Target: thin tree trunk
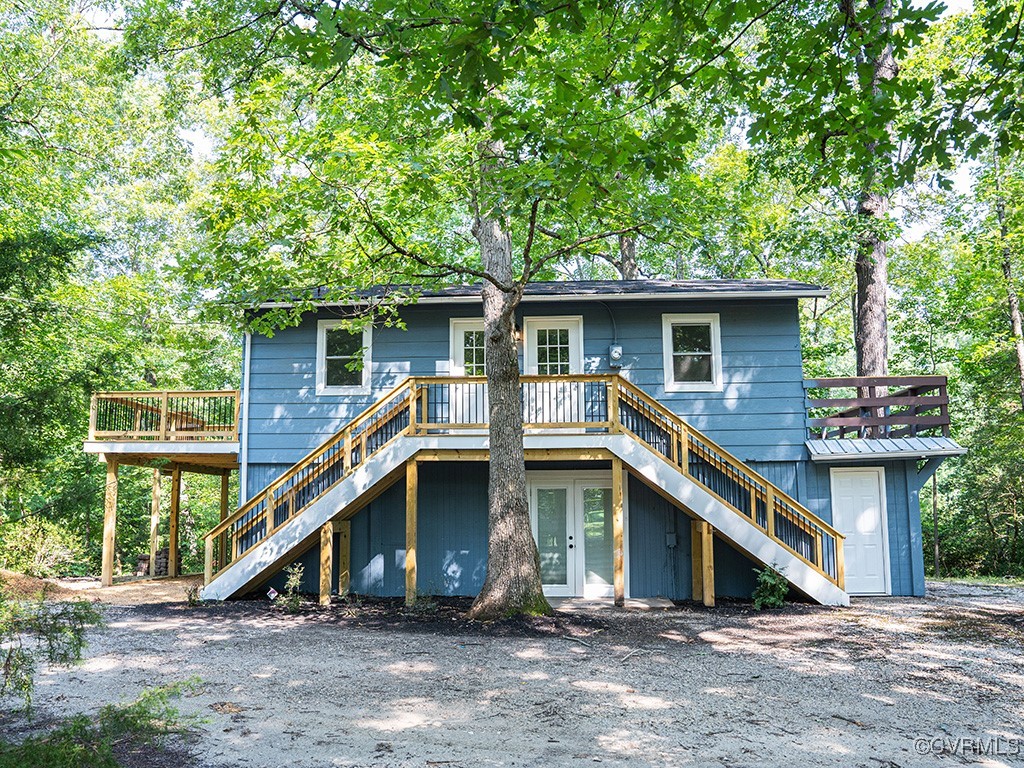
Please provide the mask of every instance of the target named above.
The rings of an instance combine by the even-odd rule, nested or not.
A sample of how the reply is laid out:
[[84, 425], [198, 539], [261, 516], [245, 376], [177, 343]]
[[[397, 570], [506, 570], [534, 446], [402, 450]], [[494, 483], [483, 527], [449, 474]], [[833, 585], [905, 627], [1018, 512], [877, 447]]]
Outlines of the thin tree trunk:
[[1000, 233], [1001, 253], [1001, 264], [1010, 315], [1011, 328], [1017, 363], [1019, 396], [1024, 409], [1024, 324], [1022, 320], [1019, 297], [1016, 290], [1013, 272], [1012, 256], [1008, 238], [1008, 225], [1006, 220], [1005, 205], [1000, 184], [998, 158], [994, 160], [995, 172], [996, 210]]
[[934, 572], [937, 579], [941, 577], [941, 555], [939, 531], [938, 506], [937, 472], [932, 474], [932, 511], [933, 533], [934, 565]]
[[[514, 333], [514, 312], [522, 295], [517, 291], [508, 292], [485, 280], [483, 287], [483, 307], [485, 338], [485, 353], [489, 406], [489, 432], [490, 446], [488, 508], [488, 562], [485, 582], [468, 614], [470, 618], [487, 620], [518, 614], [550, 614], [552, 610], [543, 593], [538, 549], [532, 534], [527, 495], [519, 364]], [[472, 228], [480, 247], [484, 270], [503, 286], [514, 286], [511, 237], [492, 212], [477, 213]], [[485, 162], [481, 171], [486, 175]]]

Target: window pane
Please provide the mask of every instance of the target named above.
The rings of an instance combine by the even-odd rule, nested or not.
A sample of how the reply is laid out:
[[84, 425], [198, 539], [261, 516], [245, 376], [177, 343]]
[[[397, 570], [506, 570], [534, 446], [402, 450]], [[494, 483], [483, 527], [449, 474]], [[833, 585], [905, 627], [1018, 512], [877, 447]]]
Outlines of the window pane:
[[673, 355], [673, 370], [674, 380], [678, 382], [697, 382], [712, 383], [712, 358], [710, 354], [700, 354], [680, 355]]
[[362, 334], [353, 332], [340, 328], [326, 330], [326, 357], [332, 357], [345, 356], [354, 357], [358, 355], [362, 345]]
[[558, 344], [563, 346], [567, 346], [569, 342], [569, 333], [568, 329], [559, 329], [557, 333]]
[[698, 352], [711, 353], [711, 326], [706, 324], [696, 325], [672, 325], [672, 336], [673, 352]]
[[611, 488], [585, 488], [584, 493], [584, 534], [585, 556], [585, 584], [590, 585], [613, 585], [613, 538], [611, 502]]
[[484, 346], [484, 332], [479, 330], [464, 331], [463, 340], [464, 371], [467, 376], [474, 376], [485, 375], [484, 361], [485, 357]]
[[538, 521], [538, 532], [537, 541], [540, 558], [542, 584], [567, 585], [567, 490], [557, 489], [539, 489], [537, 493]]
[[362, 374], [361, 370], [350, 370], [348, 366], [352, 363], [353, 358], [347, 358], [337, 357], [325, 359], [325, 386], [360, 386], [362, 383]]

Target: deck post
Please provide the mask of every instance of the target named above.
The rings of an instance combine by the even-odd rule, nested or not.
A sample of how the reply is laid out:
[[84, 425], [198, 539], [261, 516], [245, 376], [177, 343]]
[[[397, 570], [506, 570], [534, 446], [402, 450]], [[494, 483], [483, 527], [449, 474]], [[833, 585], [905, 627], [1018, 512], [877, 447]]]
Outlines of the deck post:
[[178, 552], [179, 546], [178, 535], [178, 522], [182, 481], [182, 475], [180, 467], [175, 465], [172, 471], [172, 488], [171, 492], [167, 574], [170, 577], [178, 577]]
[[[220, 500], [220, 521], [222, 522], [230, 515], [229, 502], [229, 492], [230, 470], [225, 470], [221, 477]], [[226, 565], [227, 556], [227, 535], [224, 533], [219, 536], [219, 553], [218, 565], [219, 569], [223, 569]]]
[[161, 485], [161, 475], [159, 469], [153, 469], [150, 527], [149, 572], [150, 577], [156, 577], [156, 563], [159, 540], [160, 507]]
[[320, 528], [320, 570], [319, 593], [319, 602], [321, 606], [330, 605], [331, 589], [333, 570], [333, 544], [334, 524], [329, 521]]
[[338, 590], [339, 597], [349, 594], [350, 584], [351, 540], [351, 520], [344, 520], [334, 522], [334, 529], [339, 535], [339, 567]]
[[613, 456], [612, 463], [612, 506], [613, 528], [613, 562], [614, 606], [623, 607], [625, 603], [624, 543], [623, 477], [623, 462], [618, 456]]
[[702, 602], [707, 607], [715, 606], [714, 573], [713, 528], [709, 523], [699, 520], [693, 520], [691, 526], [692, 578], [692, 600]]
[[101, 586], [105, 587], [112, 586], [115, 554], [117, 498], [118, 494], [118, 462], [108, 458], [106, 462], [106, 483], [105, 490], [101, 574]]
[[417, 564], [416, 559], [417, 537], [418, 470], [418, 464], [414, 458], [406, 462], [406, 542], [405, 565], [405, 601], [407, 606], [413, 606], [416, 600], [417, 580]]

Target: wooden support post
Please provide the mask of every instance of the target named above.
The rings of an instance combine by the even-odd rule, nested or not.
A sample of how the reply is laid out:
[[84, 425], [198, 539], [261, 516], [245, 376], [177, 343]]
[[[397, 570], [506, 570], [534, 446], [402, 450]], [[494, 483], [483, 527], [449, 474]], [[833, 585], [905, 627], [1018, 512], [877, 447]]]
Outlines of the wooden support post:
[[692, 578], [692, 597], [694, 601], [700, 601], [706, 606], [711, 607], [715, 606], [714, 573], [713, 533], [713, 527], [705, 521], [693, 520], [691, 526]]
[[172, 471], [172, 488], [171, 492], [168, 555], [168, 576], [173, 577], [178, 576], [178, 522], [182, 481], [181, 467], [175, 466]]
[[619, 416], [619, 405], [618, 400], [619, 390], [618, 377], [609, 379], [607, 387], [607, 402], [609, 431], [615, 433], [621, 432], [621, 426]]
[[339, 568], [338, 591], [339, 596], [346, 596], [350, 590], [351, 546], [351, 524], [349, 520], [334, 522], [334, 529], [339, 535]]
[[620, 607], [624, 606], [625, 600], [624, 545], [623, 475], [623, 468], [622, 461], [617, 455], [612, 458], [612, 506], [613, 528], [613, 563], [614, 605]]
[[767, 535], [771, 538], [775, 539], [775, 518], [776, 498], [774, 486], [766, 485], [766, 529]]
[[835, 540], [836, 554], [836, 582], [839, 587], [845, 591], [845, 571], [844, 548], [844, 543], [843, 539], [837, 536]]
[[[230, 515], [229, 502], [229, 494], [230, 470], [226, 470], [221, 477], [220, 500], [220, 521], [222, 522]], [[227, 536], [226, 533], [219, 535], [219, 549], [218, 568], [221, 569], [225, 568], [227, 563]]]
[[406, 462], [406, 542], [405, 565], [406, 580], [405, 587], [405, 597], [406, 605], [411, 606], [416, 602], [417, 581], [417, 564], [416, 559], [417, 537], [418, 472], [418, 465], [415, 459]]
[[204, 586], [209, 585], [213, 578], [214, 542], [212, 538], [207, 537], [204, 541]]
[[151, 577], [156, 577], [156, 562], [159, 543], [160, 504], [161, 486], [161, 476], [159, 468], [153, 470], [150, 526], [149, 573]]
[[159, 429], [160, 439], [164, 441], [168, 440], [169, 436], [168, 429], [168, 405], [169, 393], [165, 391], [161, 393], [161, 401], [159, 419]]
[[330, 604], [331, 589], [333, 570], [333, 540], [334, 526], [332, 522], [328, 522], [320, 528], [320, 585], [319, 604], [325, 606]]
[[113, 585], [113, 577], [115, 554], [117, 501], [118, 491], [118, 465], [116, 460], [107, 459], [102, 548], [101, 581], [101, 586], [107, 587]]

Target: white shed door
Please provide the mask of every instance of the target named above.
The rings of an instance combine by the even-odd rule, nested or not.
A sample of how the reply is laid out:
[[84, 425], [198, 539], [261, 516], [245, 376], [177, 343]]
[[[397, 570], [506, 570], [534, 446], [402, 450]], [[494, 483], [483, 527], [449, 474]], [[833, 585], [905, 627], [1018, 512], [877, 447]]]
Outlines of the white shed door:
[[888, 563], [884, 484], [884, 471], [880, 468], [859, 468], [855, 469], [833, 469], [831, 473], [833, 524], [846, 537], [844, 543], [846, 591], [853, 595], [889, 594]]

